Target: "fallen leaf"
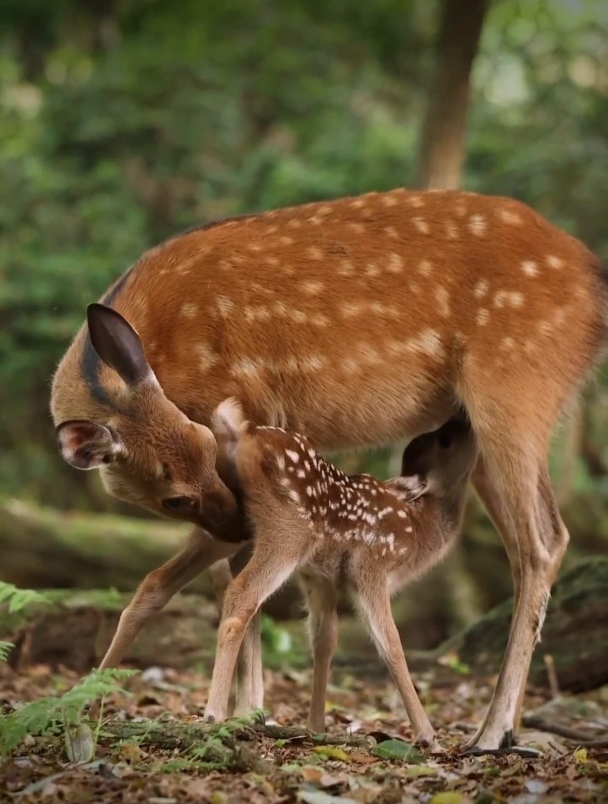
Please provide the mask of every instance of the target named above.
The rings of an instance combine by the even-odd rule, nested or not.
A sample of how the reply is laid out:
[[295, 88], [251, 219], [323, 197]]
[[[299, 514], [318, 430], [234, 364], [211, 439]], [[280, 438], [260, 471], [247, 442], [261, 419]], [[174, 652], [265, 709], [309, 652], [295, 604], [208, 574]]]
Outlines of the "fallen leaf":
[[345, 762], [349, 762], [351, 757], [341, 748], [334, 746], [324, 745], [322, 746], [315, 746], [313, 749], [314, 753], [329, 759], [334, 759]]
[[352, 763], [363, 764], [372, 764], [376, 762], [376, 759], [369, 753], [360, 749], [355, 749], [349, 753], [349, 757]]
[[465, 799], [462, 794], [454, 791], [445, 791], [436, 794], [431, 798], [429, 804], [461, 804]]
[[372, 749], [372, 753], [384, 759], [400, 760], [412, 763], [419, 763], [424, 762], [425, 758], [415, 747], [404, 741], [394, 739], [390, 739], [378, 744]]
[[531, 779], [525, 782], [525, 786], [529, 793], [534, 793], [538, 794], [545, 793], [548, 789], [549, 785], [545, 782], [541, 780], [537, 779]]
[[425, 765], [414, 765], [414, 766], [407, 768], [404, 775], [408, 778], [414, 778], [428, 776], [436, 776], [438, 772], [436, 768]]
[[119, 747], [118, 756], [120, 760], [131, 764], [136, 763], [144, 759], [147, 755], [136, 743], [124, 743]]
[[306, 804], [359, 804], [354, 798], [339, 796], [333, 796], [321, 791], [300, 790], [297, 794], [298, 799]]
[[356, 780], [356, 782], [352, 783], [349, 795], [359, 804], [372, 804], [378, 796], [382, 793], [384, 788], [380, 785], [368, 782], [364, 780]]
[[340, 780], [326, 772], [321, 766], [304, 766], [299, 769], [299, 773], [305, 782], [323, 787], [328, 787], [339, 783]]
[[82, 723], [74, 727], [70, 726], [66, 727], [64, 737], [66, 754], [69, 761], [78, 764], [86, 763], [91, 761], [95, 753], [95, 742], [90, 727], [86, 724]]

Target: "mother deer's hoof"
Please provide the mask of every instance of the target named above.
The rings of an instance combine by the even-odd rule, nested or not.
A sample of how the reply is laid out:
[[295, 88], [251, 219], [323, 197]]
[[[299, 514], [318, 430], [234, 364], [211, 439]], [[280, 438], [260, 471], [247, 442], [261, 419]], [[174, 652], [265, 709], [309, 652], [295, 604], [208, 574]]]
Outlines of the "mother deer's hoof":
[[527, 746], [518, 746], [516, 743], [516, 737], [511, 730], [505, 732], [498, 748], [494, 749], [481, 747], [474, 743], [470, 742], [464, 745], [460, 753], [464, 756], [476, 756], [487, 755], [498, 756], [517, 755], [523, 758], [535, 758], [542, 756], [542, 752], [534, 748]]

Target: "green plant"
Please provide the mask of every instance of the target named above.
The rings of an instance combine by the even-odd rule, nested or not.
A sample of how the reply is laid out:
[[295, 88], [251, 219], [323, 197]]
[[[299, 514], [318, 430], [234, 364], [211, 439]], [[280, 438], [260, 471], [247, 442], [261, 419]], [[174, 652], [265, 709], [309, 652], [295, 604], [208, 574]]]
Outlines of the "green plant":
[[[27, 735], [58, 734], [63, 729], [67, 754], [70, 761], [79, 762], [88, 761], [94, 753], [101, 724], [104, 698], [109, 692], [124, 691], [118, 686], [118, 682], [138, 672], [133, 670], [107, 669], [92, 671], [73, 687], [62, 694], [46, 696], [33, 701], [17, 705], [13, 712], [0, 716], [0, 757], [13, 751]], [[0, 603], [8, 604], [9, 612], [16, 612], [33, 603], [48, 603], [48, 599], [42, 594], [33, 590], [21, 589], [11, 584], [0, 582]], [[83, 708], [101, 698], [101, 706], [94, 736], [88, 725], [81, 722]], [[6, 661], [14, 644], [4, 641], [0, 645], [0, 660]]]
[[21, 589], [12, 584], [0, 581], [0, 604], [4, 603], [8, 603], [8, 607], [9, 613], [14, 613], [21, 610], [32, 603], [50, 603], [49, 599], [44, 595], [34, 590], [26, 589]]
[[[0, 605], [7, 604], [9, 613], [14, 613], [20, 611], [28, 605], [35, 603], [49, 603], [48, 598], [35, 590], [21, 589], [12, 584], [0, 581]], [[6, 641], [0, 641], [0, 661], [7, 661], [11, 651], [14, 647], [13, 643]]]
[[80, 745], [73, 746], [76, 741], [91, 741], [94, 748], [101, 723], [101, 712], [98, 721], [95, 737], [82, 728], [81, 717], [85, 707], [112, 692], [124, 691], [117, 683], [137, 673], [136, 670], [110, 669], [94, 670], [69, 690], [59, 696], [45, 696], [33, 701], [19, 705], [13, 712], [0, 718], [0, 755], [6, 755], [13, 751], [27, 735], [58, 735], [63, 730], [66, 735], [66, 746], [69, 758], [71, 753], [75, 760], [81, 749]]

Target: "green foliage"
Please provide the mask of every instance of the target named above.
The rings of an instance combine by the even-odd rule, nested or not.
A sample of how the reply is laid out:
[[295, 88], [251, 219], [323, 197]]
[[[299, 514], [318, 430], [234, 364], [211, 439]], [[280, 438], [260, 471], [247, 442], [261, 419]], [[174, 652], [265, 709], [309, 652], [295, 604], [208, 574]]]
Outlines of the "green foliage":
[[7, 603], [9, 612], [15, 613], [34, 603], [48, 603], [49, 601], [46, 596], [34, 590], [25, 589], [21, 589], [12, 584], [7, 583], [0, 581], [0, 604]]
[[14, 647], [14, 644], [9, 642], [4, 641], [0, 641], [0, 661], [7, 661], [9, 656], [11, 652]]
[[413, 764], [423, 763], [426, 757], [418, 751], [415, 747], [401, 740], [393, 739], [389, 739], [379, 743], [372, 749], [372, 753], [384, 759], [398, 760]]
[[265, 613], [262, 613], [262, 623], [261, 632], [263, 644], [271, 654], [284, 654], [289, 652], [292, 647], [292, 641], [291, 636], [287, 630], [283, 628], [271, 617]]
[[[58, 695], [43, 697], [33, 701], [17, 705], [14, 712], [0, 716], [0, 757], [9, 754], [20, 744], [27, 735], [56, 734], [63, 727], [68, 758], [75, 762], [89, 761], [94, 753], [95, 740], [88, 726], [79, 721], [84, 707], [101, 698], [111, 692], [119, 691], [118, 682], [138, 673], [134, 670], [106, 669], [92, 671], [70, 690]], [[48, 598], [35, 590], [21, 589], [12, 584], [0, 582], [0, 603], [8, 604], [9, 611], [15, 613], [34, 603], [49, 603]], [[8, 642], [0, 642], [0, 661], [6, 661], [14, 645]]]
[[95, 670], [90, 673], [71, 689], [58, 696], [46, 696], [33, 701], [21, 704], [11, 713], [0, 718], [0, 755], [7, 755], [17, 747], [27, 735], [56, 735], [63, 729], [70, 730], [70, 734], [80, 726], [81, 713], [86, 706], [110, 693], [120, 691], [125, 692], [119, 686], [119, 682], [137, 673], [135, 670], [111, 669]]
[[[27, 606], [34, 603], [49, 603], [48, 598], [35, 590], [21, 589], [12, 584], [7, 583], [0, 581], [0, 606], [3, 604], [8, 606], [9, 613], [15, 613], [21, 611]], [[13, 643], [5, 641], [0, 641], [0, 661], [7, 661], [11, 652], [14, 647]]]

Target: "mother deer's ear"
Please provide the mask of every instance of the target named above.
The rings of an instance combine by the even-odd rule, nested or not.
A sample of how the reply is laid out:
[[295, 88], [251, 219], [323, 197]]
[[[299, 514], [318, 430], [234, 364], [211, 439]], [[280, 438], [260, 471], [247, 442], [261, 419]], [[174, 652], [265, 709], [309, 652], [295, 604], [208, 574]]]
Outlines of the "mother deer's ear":
[[90, 338], [93, 347], [103, 362], [116, 371], [124, 382], [129, 386], [156, 379], [145, 356], [143, 345], [136, 331], [121, 314], [109, 307], [98, 303], [94, 303], [87, 306], [87, 319]]
[[56, 428], [56, 433], [61, 453], [65, 461], [75, 468], [83, 470], [89, 470], [98, 468], [103, 464], [111, 463], [123, 450], [123, 444], [117, 433], [106, 426], [83, 420], [70, 420], [63, 423]]

